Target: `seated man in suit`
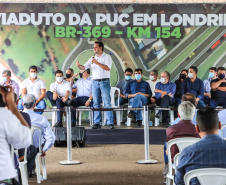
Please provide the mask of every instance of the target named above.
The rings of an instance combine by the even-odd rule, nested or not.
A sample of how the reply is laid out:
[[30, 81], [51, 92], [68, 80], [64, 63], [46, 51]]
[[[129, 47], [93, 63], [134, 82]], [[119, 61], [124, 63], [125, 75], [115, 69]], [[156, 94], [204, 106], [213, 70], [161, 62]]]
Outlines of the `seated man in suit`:
[[[206, 107], [197, 111], [197, 121], [196, 130], [199, 134], [201, 138], [199, 142], [187, 147], [181, 152], [178, 165], [177, 170], [175, 177], [175, 183], [178, 185], [184, 185], [184, 175], [188, 172], [192, 170], [203, 168], [226, 168], [226, 141], [218, 136], [218, 131], [221, 127], [221, 123], [219, 120], [217, 111], [210, 107]], [[190, 184], [194, 185], [199, 183], [197, 178], [193, 178]]]
[[[148, 104], [148, 100], [151, 96], [152, 94], [150, 87], [150, 85], [146, 82], [142, 80], [143, 73], [142, 75], [142, 69], [135, 69], [135, 80], [132, 81], [127, 84], [126, 89], [125, 95], [129, 100], [129, 104], [133, 107], [141, 107]], [[128, 113], [128, 117], [132, 118], [133, 114], [135, 117], [136, 115], [137, 127], [140, 127], [142, 124], [142, 114], [141, 110], [132, 110]]]
[[[161, 107], [165, 107], [168, 108], [169, 106], [174, 104], [174, 95], [176, 90], [176, 86], [175, 83], [170, 82], [170, 73], [167, 71], [165, 71], [161, 73], [161, 77], [160, 82], [159, 81], [156, 85], [155, 92], [156, 101], [157, 105]], [[161, 113], [162, 112], [163, 120], [164, 124], [165, 122], [165, 127], [169, 127], [169, 111], [165, 110], [166, 111], [162, 111], [161, 110], [154, 116], [158, 118], [159, 118]]]

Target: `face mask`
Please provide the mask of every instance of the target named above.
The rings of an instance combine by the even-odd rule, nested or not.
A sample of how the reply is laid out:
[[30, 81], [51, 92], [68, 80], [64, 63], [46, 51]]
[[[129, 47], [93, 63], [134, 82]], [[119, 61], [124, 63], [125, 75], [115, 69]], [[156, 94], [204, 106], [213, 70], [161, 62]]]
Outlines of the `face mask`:
[[66, 78], [70, 78], [71, 76], [71, 74], [66, 74]]
[[131, 78], [131, 76], [125, 76], [126, 81], [127, 80], [130, 80]]
[[210, 72], [208, 78], [214, 78], [214, 73]]
[[7, 81], [7, 77], [3, 77], [3, 82], [5, 83]]
[[225, 74], [219, 74], [218, 77], [220, 79], [224, 79], [225, 78]]
[[79, 73], [80, 78], [82, 78], [83, 74], [84, 73]]
[[191, 78], [193, 78], [193, 73], [188, 73], [188, 77]]
[[186, 75], [184, 74], [180, 74], [180, 79], [185, 79], [186, 77]]
[[30, 73], [30, 77], [34, 79], [35, 78], [37, 77], [37, 73]]
[[165, 82], [165, 78], [160, 78], [160, 82], [164, 84]]
[[149, 77], [151, 81], [152, 81], [156, 78], [152, 75], [149, 76], [151, 77]]
[[141, 75], [140, 74], [136, 74], [135, 77], [136, 80], [140, 80], [141, 79]]
[[61, 82], [63, 81], [63, 77], [56, 77], [56, 81], [60, 83]]

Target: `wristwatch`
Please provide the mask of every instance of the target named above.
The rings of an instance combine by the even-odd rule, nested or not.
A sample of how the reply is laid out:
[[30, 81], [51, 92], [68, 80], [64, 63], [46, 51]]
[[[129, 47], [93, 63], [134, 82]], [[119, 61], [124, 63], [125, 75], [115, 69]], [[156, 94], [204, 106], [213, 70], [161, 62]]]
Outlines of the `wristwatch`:
[[89, 99], [87, 100], [90, 102], [93, 100]]

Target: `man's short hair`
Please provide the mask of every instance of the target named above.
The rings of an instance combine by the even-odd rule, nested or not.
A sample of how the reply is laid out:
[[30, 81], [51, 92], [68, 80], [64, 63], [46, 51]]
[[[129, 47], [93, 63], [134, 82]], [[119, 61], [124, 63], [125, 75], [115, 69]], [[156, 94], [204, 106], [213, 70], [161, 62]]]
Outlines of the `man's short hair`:
[[210, 70], [208, 71], [213, 70], [216, 72], [217, 72], [217, 68], [216, 67], [212, 67], [208, 69]]
[[141, 74], [143, 74], [143, 70], [139, 68], [137, 68], [137, 70], [136, 68], [134, 72], [139, 72], [140, 70]]
[[6, 72], [6, 76], [10, 76], [11, 78], [11, 71], [7, 69], [5, 70], [3, 70], [2, 74], [5, 74]]
[[195, 106], [189, 101], [184, 101], [178, 106], [178, 110], [180, 117], [181, 120], [192, 120], [194, 116], [195, 112]]
[[34, 65], [33, 65], [29, 67], [29, 72], [31, 69], [35, 69], [36, 71], [37, 72], [38, 72], [37, 67]]
[[103, 43], [99, 41], [95, 41], [95, 44], [98, 44], [99, 47], [102, 47], [102, 52], [104, 49], [104, 44]]
[[5, 107], [6, 106], [3, 100], [2, 94], [0, 92], [0, 107]]
[[90, 69], [88, 69], [86, 70], [89, 75], [90, 75]]
[[196, 97], [191, 93], [185, 93], [182, 97], [182, 102], [184, 101], [188, 101], [191, 102], [196, 108]]
[[162, 72], [167, 74], [166, 75], [168, 78], [169, 76], [169, 81], [170, 79], [170, 73], [167, 71]]
[[132, 73], [133, 75], [133, 70], [130, 68], [126, 68], [125, 73], [128, 72]]
[[36, 102], [36, 99], [34, 95], [32, 94], [26, 94], [24, 98], [23, 99], [23, 106], [27, 109], [32, 109], [34, 106]]
[[198, 68], [196, 66], [193, 66], [189, 67], [189, 69], [193, 69], [196, 74], [198, 73]]
[[59, 70], [58, 69], [55, 73], [55, 77], [56, 75], [56, 74], [60, 73], [63, 74], [63, 71]]
[[158, 70], [154, 69], [155, 70], [150, 71], [150, 73], [154, 73], [154, 75], [158, 76]]
[[196, 120], [197, 124], [202, 132], [208, 132], [216, 130], [219, 128], [219, 123], [218, 112], [211, 107], [204, 107], [206, 108], [202, 108], [197, 111], [197, 115]]
[[226, 71], [224, 67], [218, 67], [217, 72], [217, 74], [219, 70]]
[[72, 71], [70, 72], [74, 74], [74, 70], [71, 68], [66, 69]]

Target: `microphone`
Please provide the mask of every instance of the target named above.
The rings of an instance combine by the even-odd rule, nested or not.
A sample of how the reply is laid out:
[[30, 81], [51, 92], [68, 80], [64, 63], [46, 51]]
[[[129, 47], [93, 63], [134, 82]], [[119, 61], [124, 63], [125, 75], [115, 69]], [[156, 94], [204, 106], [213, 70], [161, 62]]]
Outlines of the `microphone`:
[[[95, 56], [95, 53], [94, 53], [92, 58], [96, 57]], [[90, 63], [93, 64], [93, 62]]]

